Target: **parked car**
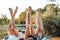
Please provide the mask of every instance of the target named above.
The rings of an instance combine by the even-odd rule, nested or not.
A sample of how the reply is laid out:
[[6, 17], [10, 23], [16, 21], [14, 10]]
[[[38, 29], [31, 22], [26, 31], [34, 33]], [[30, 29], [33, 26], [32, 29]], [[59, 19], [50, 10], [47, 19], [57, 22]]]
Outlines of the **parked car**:
[[[19, 29], [21, 33], [25, 34], [25, 30], [26, 26], [16, 26], [16, 28], [18, 31]], [[4, 37], [3, 40], [7, 40], [9, 37], [9, 35], [8, 35]], [[47, 36], [44, 36], [42, 40], [47, 40], [45, 39], [49, 40], [50, 39], [45, 37]], [[19, 40], [24, 40], [24, 38], [20, 38]], [[36, 26], [34, 26], [34, 31], [36, 28]]]

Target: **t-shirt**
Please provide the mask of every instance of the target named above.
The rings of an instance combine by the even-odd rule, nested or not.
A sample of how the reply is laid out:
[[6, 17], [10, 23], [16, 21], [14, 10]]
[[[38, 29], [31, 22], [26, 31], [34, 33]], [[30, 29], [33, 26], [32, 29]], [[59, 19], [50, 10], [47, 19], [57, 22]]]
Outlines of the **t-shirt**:
[[14, 35], [13, 35], [9, 36], [10, 37], [6, 40], [19, 40], [19, 38]]
[[19, 38], [24, 38], [24, 35], [21, 31], [20, 34]]
[[6, 40], [19, 40], [20, 38], [24, 38], [24, 33], [23, 35], [20, 31], [20, 35], [21, 36], [17, 37], [14, 35], [9, 35], [9, 38]]

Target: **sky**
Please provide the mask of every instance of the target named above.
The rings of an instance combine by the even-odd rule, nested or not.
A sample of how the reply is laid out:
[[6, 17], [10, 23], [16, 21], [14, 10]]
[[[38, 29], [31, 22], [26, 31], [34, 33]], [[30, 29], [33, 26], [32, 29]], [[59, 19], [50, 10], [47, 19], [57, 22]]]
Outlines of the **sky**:
[[1, 14], [6, 15], [8, 18], [9, 20], [11, 17], [9, 11], [8, 7], [9, 8], [12, 8], [14, 11], [17, 5], [18, 7], [18, 11], [15, 18], [18, 18], [21, 12], [26, 11], [24, 10], [30, 6], [31, 6], [33, 10], [35, 10], [39, 8], [44, 8], [46, 5], [47, 4], [53, 3], [58, 4], [60, 3], [60, 0], [58, 0], [55, 2], [51, 2], [48, 0], [0, 0], [0, 19], [2, 17]]

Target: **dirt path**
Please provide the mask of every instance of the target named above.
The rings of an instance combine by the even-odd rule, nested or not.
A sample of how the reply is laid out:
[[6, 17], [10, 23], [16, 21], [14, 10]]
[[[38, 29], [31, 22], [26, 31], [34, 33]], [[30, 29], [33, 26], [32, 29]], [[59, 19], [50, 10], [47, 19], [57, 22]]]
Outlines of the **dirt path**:
[[55, 37], [50, 40], [60, 40], [60, 37]]

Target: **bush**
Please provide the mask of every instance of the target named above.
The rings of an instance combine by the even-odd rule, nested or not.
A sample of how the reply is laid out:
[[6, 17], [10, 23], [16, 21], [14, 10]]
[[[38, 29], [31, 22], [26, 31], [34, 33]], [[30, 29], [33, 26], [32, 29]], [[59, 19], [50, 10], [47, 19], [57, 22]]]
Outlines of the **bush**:
[[7, 31], [5, 30], [0, 30], [0, 40], [4, 38], [6, 35], [7, 37]]

